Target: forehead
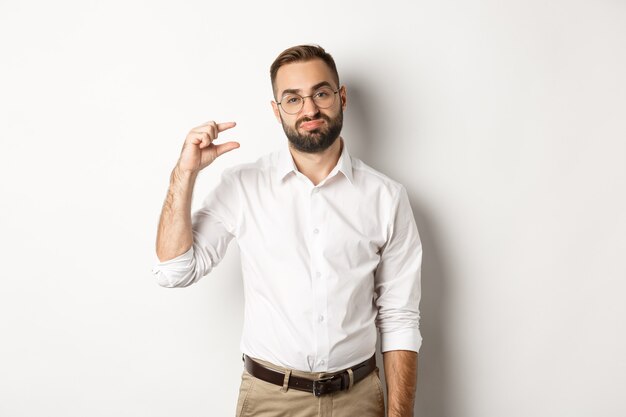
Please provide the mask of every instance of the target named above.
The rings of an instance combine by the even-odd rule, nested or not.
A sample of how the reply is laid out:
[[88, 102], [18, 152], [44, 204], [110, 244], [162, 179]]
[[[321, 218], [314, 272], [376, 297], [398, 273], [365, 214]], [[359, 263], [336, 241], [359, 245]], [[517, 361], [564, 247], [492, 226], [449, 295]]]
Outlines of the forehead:
[[309, 61], [291, 63], [281, 66], [276, 74], [275, 85], [277, 95], [280, 96], [285, 89], [299, 89], [305, 92], [309, 91], [311, 87], [321, 82], [326, 81], [336, 87], [336, 82], [335, 77], [332, 71], [325, 62], [320, 59], [314, 59]]

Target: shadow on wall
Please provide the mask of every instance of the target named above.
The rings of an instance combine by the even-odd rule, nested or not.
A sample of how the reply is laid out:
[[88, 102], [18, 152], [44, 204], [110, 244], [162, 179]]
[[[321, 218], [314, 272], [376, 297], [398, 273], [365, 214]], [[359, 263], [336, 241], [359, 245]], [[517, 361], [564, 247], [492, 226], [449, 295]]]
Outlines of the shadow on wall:
[[[442, 255], [437, 244], [437, 234], [428, 214], [419, 201], [418, 190], [407, 189], [424, 250], [422, 272], [422, 295], [420, 305], [421, 318], [420, 327], [423, 338], [423, 343], [419, 354], [418, 385], [416, 397], [415, 417], [445, 417], [449, 415], [446, 405], [450, 403], [450, 371], [447, 367], [448, 357], [445, 335], [446, 312], [448, 311], [446, 291], [446, 273]], [[397, 139], [385, 136], [383, 121], [378, 120], [370, 103], [381, 103], [366, 83], [361, 83], [351, 78], [348, 94], [348, 109], [345, 117], [352, 122], [345, 124], [349, 129], [349, 139], [350, 152], [374, 168], [386, 165], [379, 159], [381, 146], [391, 146], [401, 152], [402, 144], [392, 142]], [[378, 343], [377, 360], [379, 368], [383, 369], [383, 359]], [[380, 372], [381, 378], [385, 384], [384, 372]]]

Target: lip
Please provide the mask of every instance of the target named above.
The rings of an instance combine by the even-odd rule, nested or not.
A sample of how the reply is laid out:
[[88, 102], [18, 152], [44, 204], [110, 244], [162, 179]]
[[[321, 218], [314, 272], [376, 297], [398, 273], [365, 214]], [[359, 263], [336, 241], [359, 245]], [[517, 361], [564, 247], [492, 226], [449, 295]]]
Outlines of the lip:
[[318, 128], [319, 127], [323, 124], [324, 124], [324, 120], [320, 119], [304, 122], [300, 124], [300, 127], [305, 130], [313, 130]]

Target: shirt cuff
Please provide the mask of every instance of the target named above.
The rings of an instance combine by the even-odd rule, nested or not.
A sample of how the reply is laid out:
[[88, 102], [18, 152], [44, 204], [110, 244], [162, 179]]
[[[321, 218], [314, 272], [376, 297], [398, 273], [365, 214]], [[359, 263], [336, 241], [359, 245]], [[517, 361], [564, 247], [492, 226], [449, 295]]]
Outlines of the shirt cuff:
[[392, 332], [381, 333], [381, 351], [384, 352], [394, 350], [405, 350], [419, 352], [422, 342], [422, 337], [419, 328], [408, 328], [404, 329], [400, 329]]
[[166, 287], [173, 287], [180, 286], [181, 282], [189, 275], [190, 267], [194, 259], [194, 250], [192, 245], [186, 252], [176, 257], [166, 261], [160, 262], [157, 257], [152, 268], [152, 273], [156, 279], [159, 285]]
[[153, 274], [157, 274], [163, 269], [168, 269], [164, 268], [171, 265], [176, 264], [182, 261], [190, 261], [193, 257], [193, 244], [186, 252], [176, 257], [166, 261], [160, 262], [157, 256], [152, 269]]

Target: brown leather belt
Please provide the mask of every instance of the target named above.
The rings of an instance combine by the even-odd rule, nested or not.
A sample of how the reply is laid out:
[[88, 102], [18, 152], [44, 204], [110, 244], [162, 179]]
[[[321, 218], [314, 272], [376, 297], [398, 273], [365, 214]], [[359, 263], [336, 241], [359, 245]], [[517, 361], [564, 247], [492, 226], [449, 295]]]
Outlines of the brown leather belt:
[[[290, 375], [288, 385], [289, 388], [313, 393], [317, 397], [325, 394], [348, 389], [350, 384], [350, 380], [348, 368], [336, 374], [316, 380]], [[279, 386], [283, 386], [285, 377], [285, 373], [268, 368], [250, 358], [244, 354], [245, 369], [253, 376], [262, 380]], [[376, 360], [374, 355], [369, 359], [350, 368], [353, 373], [353, 384], [359, 382], [376, 369]]]

